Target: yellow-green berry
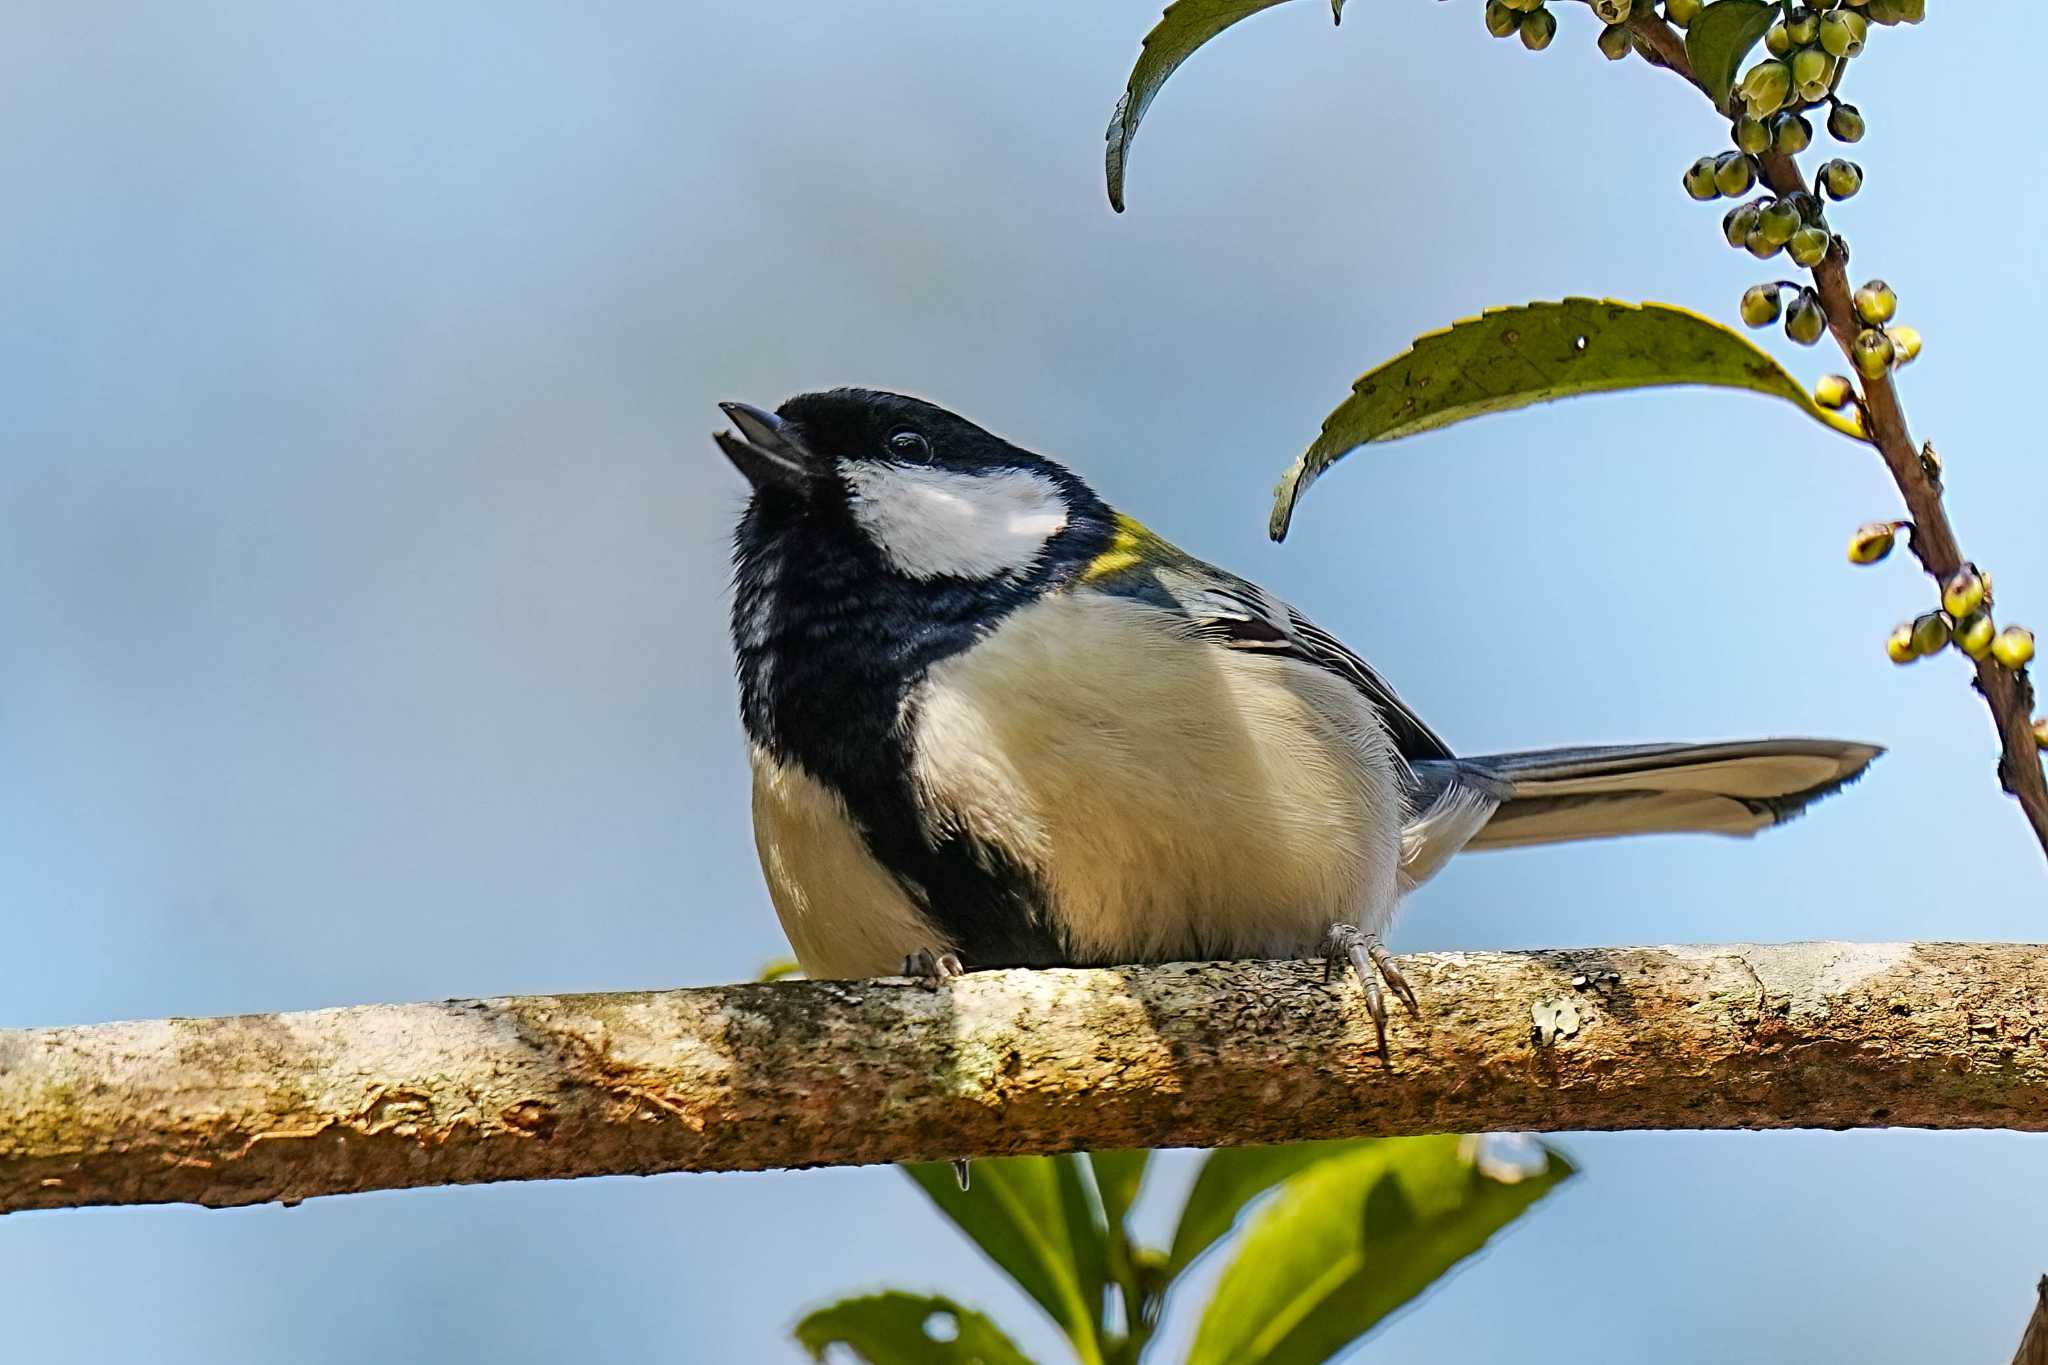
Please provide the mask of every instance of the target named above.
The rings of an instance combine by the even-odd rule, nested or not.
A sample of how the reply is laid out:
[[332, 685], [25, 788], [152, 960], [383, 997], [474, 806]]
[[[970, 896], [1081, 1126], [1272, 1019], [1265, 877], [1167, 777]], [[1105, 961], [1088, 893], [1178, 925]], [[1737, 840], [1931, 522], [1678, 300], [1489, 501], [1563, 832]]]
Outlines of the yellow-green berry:
[[1881, 378], [1891, 367], [1894, 357], [1894, 350], [1891, 340], [1883, 331], [1873, 328], [1866, 328], [1858, 333], [1851, 346], [1851, 358], [1859, 373], [1869, 380]]
[[1544, 0], [1502, 0], [1507, 8], [1521, 14], [1532, 13], [1543, 6]]
[[1804, 268], [1811, 268], [1825, 258], [1832, 239], [1826, 228], [1808, 225], [1795, 232], [1787, 244], [1788, 253], [1797, 264]]
[[1922, 349], [1922, 338], [1917, 329], [1907, 325], [1888, 326], [1886, 331], [1893, 344], [1896, 365], [1905, 365], [1916, 359]]
[[1755, 200], [1731, 208], [1724, 216], [1723, 223], [1724, 236], [1731, 247], [1744, 247], [1751, 233], [1758, 228], [1760, 216], [1760, 206]]
[[1819, 48], [1809, 47], [1796, 52], [1790, 63], [1793, 84], [1803, 98], [1812, 99], [1824, 98], [1835, 68], [1835, 59]]
[[1804, 47], [1813, 43], [1818, 36], [1819, 16], [1809, 11], [1797, 11], [1792, 19], [1786, 22], [1786, 33], [1794, 47]]
[[1485, 24], [1490, 34], [1497, 38], [1506, 38], [1515, 34], [1519, 28], [1522, 15], [1501, 0], [1488, 0], [1485, 9]]
[[1952, 636], [1950, 619], [1939, 612], [1930, 612], [1916, 618], [1910, 628], [1910, 639], [1916, 654], [1923, 657], [1931, 656], [1938, 653], [1949, 644]]
[[1759, 225], [1751, 230], [1744, 244], [1748, 251], [1758, 259], [1767, 259], [1777, 254], [1782, 249], [1781, 245], [1770, 240]]
[[1787, 26], [1781, 19], [1769, 28], [1765, 36], [1765, 48], [1773, 56], [1782, 57], [1788, 54], [1794, 46]]
[[1773, 150], [1786, 155], [1795, 155], [1809, 148], [1812, 138], [1811, 124], [1800, 114], [1793, 112], [1782, 112], [1774, 117], [1770, 125], [1770, 145]]
[[1762, 206], [1759, 211], [1758, 228], [1773, 245], [1782, 246], [1789, 242], [1801, 226], [1801, 219], [1797, 209], [1786, 198], [1778, 198]]
[[1979, 610], [1957, 618], [1953, 630], [1953, 643], [1957, 649], [1972, 659], [1982, 659], [1990, 653], [1994, 642], [1995, 628], [1989, 613]]
[[[1847, 376], [1831, 374], [1822, 377], [1815, 385], [1814, 394], [1815, 400], [1820, 406], [1837, 411], [1849, 405], [1854, 396], [1853, 384]], [[1892, 523], [1874, 523], [1873, 526], [1882, 527], [1889, 533], [1892, 529]], [[1872, 529], [1870, 525], [1858, 532], [1859, 536]]]
[[1826, 52], [1838, 58], [1852, 58], [1862, 52], [1867, 36], [1867, 22], [1864, 16], [1851, 11], [1839, 11], [1823, 17], [1819, 20], [1817, 38]]
[[2038, 748], [2048, 752], [2048, 715], [2035, 720], [2032, 726], [2032, 733]]
[[1665, 0], [1665, 17], [1671, 23], [1681, 28], [1687, 28], [1703, 7], [1703, 0]]
[[1745, 153], [1759, 154], [1769, 149], [1772, 145], [1771, 127], [1764, 120], [1744, 113], [1735, 120], [1731, 132], [1733, 143]]
[[1740, 301], [1740, 316], [1747, 325], [1756, 328], [1768, 326], [1779, 318], [1781, 311], [1779, 287], [1773, 284], [1758, 284], [1746, 290]]
[[1874, 326], [1886, 323], [1894, 316], [1897, 304], [1896, 294], [1884, 280], [1871, 280], [1857, 288], [1853, 296], [1853, 301], [1858, 317], [1863, 321]]
[[1519, 28], [1519, 34], [1524, 47], [1532, 51], [1541, 51], [1549, 45], [1556, 32], [1556, 20], [1548, 9], [1540, 8], [1524, 16]]
[[1745, 153], [1730, 151], [1716, 158], [1714, 182], [1720, 194], [1729, 197], [1735, 197], [1748, 192], [1755, 182], [1754, 165]]
[[2034, 656], [2035, 648], [2033, 633], [2022, 626], [2008, 626], [1998, 634], [1992, 644], [1992, 654], [2001, 665], [2013, 670], [2018, 670], [2027, 666]]
[[1824, 163], [1820, 169], [1818, 180], [1832, 198], [1842, 200], [1852, 197], [1861, 187], [1863, 176], [1861, 168], [1855, 163], [1845, 159], [1837, 158]]
[[1985, 601], [1985, 587], [1982, 577], [1974, 568], [1967, 566], [1945, 582], [1943, 592], [1943, 607], [1953, 617], [1960, 618], [1978, 610]]
[[1754, 65], [1743, 79], [1739, 92], [1750, 113], [1761, 118], [1776, 113], [1785, 103], [1792, 91], [1793, 83], [1791, 67], [1783, 61], [1767, 60]]
[[1599, 51], [1610, 61], [1623, 60], [1631, 53], [1632, 47], [1629, 31], [1624, 25], [1612, 25], [1602, 29], [1596, 41]]
[[1590, 0], [1590, 6], [1595, 16], [1604, 23], [1611, 26], [1623, 24], [1629, 17], [1632, 9], [1631, 0]]
[[1887, 558], [1895, 545], [1896, 524], [1888, 522], [1875, 522], [1859, 527], [1852, 536], [1848, 548], [1848, 557], [1851, 563], [1859, 565], [1873, 564]]
[[1711, 155], [1697, 159], [1685, 172], [1682, 183], [1690, 198], [1703, 201], [1719, 197], [1720, 192], [1717, 186], [1717, 159]]
[[1854, 143], [1862, 138], [1866, 130], [1865, 121], [1856, 106], [1843, 103], [1835, 105], [1829, 114], [1827, 125], [1830, 135], [1841, 143]]
[[1896, 664], [1905, 664], [1913, 662], [1921, 656], [1914, 642], [1914, 630], [1910, 623], [1902, 623], [1893, 630], [1886, 640], [1887, 656]]
[[1788, 338], [1802, 345], [1814, 345], [1825, 332], [1826, 324], [1825, 315], [1817, 295], [1810, 289], [1801, 289], [1788, 306], [1785, 315], [1785, 331]]

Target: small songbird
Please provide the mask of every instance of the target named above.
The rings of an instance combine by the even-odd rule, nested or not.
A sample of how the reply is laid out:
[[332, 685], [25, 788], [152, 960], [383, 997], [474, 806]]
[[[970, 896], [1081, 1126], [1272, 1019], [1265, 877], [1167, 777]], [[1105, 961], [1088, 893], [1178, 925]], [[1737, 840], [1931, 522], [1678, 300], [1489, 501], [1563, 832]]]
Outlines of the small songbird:
[[754, 489], [736, 536], [735, 642], [743, 722], [751, 743], [755, 837], [772, 900], [801, 965], [815, 979], [1000, 967], [1312, 956], [1356, 968], [1384, 1045], [1386, 1010], [1375, 971], [1414, 1009], [1415, 1000], [1380, 941], [1401, 899], [1459, 851], [1681, 830], [1743, 836], [1782, 822], [1858, 777], [1881, 750], [1863, 743], [1808, 739], [1556, 749], [1460, 758], [1352, 651], [1267, 590], [1185, 553], [1104, 502], [1075, 474], [932, 404], [896, 394], [847, 389], [795, 397], [774, 413], [736, 402], [721, 405], [734, 426], [715, 440]]

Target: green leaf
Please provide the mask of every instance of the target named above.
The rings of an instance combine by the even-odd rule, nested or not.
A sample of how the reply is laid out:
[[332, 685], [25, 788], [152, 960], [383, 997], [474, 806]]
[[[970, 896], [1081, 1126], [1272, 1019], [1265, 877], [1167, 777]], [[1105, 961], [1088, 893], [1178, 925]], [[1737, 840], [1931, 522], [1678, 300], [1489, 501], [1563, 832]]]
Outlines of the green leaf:
[[1051, 1316], [1069, 1339], [1083, 1365], [1098, 1365], [1102, 1358], [1097, 1328], [1107, 1270], [1106, 1235], [1076, 1156], [990, 1159], [974, 1162], [970, 1190], [961, 1191], [949, 1163], [927, 1163], [902, 1167], [934, 1204]]
[[1030, 1361], [989, 1318], [943, 1297], [888, 1292], [841, 1301], [810, 1314], [795, 1326], [793, 1334], [815, 1361], [822, 1361], [831, 1345], [845, 1346], [870, 1365], [1031, 1365]]
[[[1175, 0], [1167, 6], [1158, 24], [1145, 36], [1139, 57], [1110, 121], [1106, 136], [1106, 172], [1110, 202], [1117, 213], [1124, 210], [1123, 185], [1129, 149], [1140, 121], [1168, 77], [1195, 51], [1229, 27], [1284, 0]], [[1340, 22], [1343, 0], [1331, 0], [1333, 20]]]
[[1205, 1159], [1183, 1207], [1169, 1255], [1169, 1273], [1177, 1275], [1213, 1243], [1228, 1233], [1244, 1206], [1269, 1189], [1314, 1163], [1370, 1145], [1373, 1139], [1354, 1139], [1215, 1150]]
[[1726, 107], [1728, 97], [1744, 57], [1778, 19], [1782, 11], [1778, 5], [1755, 0], [1715, 0], [1697, 14], [1686, 32], [1685, 47], [1693, 74], [1717, 109]]
[[1135, 1203], [1151, 1153], [1144, 1149], [1090, 1154], [1089, 1159], [1107, 1225], [1113, 1232], [1122, 1228], [1131, 1206]]
[[1495, 309], [1419, 338], [1408, 351], [1357, 379], [1352, 394], [1325, 419], [1320, 435], [1281, 479], [1269, 527], [1273, 540], [1283, 540], [1300, 496], [1334, 461], [1361, 444], [1390, 441], [1479, 416], [1583, 394], [1676, 385], [1700, 385], [1744, 389], [1785, 399], [1828, 427], [1861, 438], [1855, 419], [1824, 409], [1778, 362], [1732, 329], [1687, 310], [1664, 304], [1573, 298]]
[[1284, 1183], [1276, 1199], [1251, 1221], [1202, 1318], [1186, 1365], [1320, 1365], [1419, 1293], [1573, 1172], [1564, 1158], [1549, 1150], [1544, 1170], [1509, 1184], [1482, 1171], [1463, 1153], [1464, 1138], [1448, 1136], [1383, 1140], [1310, 1166]]

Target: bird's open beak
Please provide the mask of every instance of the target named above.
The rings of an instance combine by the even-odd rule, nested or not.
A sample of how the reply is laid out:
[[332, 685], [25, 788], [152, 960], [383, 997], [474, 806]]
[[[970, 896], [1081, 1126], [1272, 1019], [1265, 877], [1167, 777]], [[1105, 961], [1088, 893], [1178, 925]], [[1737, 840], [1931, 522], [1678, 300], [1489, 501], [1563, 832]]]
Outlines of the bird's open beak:
[[718, 405], [738, 430], [717, 432], [713, 437], [725, 455], [756, 488], [778, 487], [799, 492], [806, 490], [821, 469], [820, 460], [805, 446], [792, 425], [771, 412], [742, 402], [723, 402]]

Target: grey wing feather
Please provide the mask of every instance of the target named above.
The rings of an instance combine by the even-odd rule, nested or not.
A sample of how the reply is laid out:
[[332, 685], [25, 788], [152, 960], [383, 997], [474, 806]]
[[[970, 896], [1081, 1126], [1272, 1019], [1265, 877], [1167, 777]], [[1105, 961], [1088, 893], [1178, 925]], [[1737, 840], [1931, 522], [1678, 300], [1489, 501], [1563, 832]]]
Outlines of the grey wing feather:
[[1213, 578], [1198, 579], [1180, 574], [1162, 575], [1162, 581], [1193, 621], [1196, 632], [1229, 648], [1278, 654], [1315, 665], [1344, 679], [1375, 705], [1400, 755], [1407, 760], [1450, 759], [1451, 751], [1375, 670], [1333, 635], [1314, 624], [1272, 594], [1244, 580], [1212, 569]]

